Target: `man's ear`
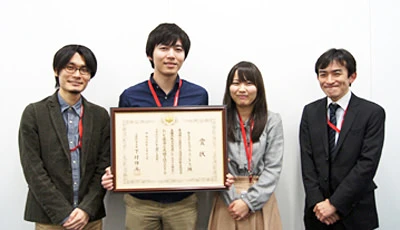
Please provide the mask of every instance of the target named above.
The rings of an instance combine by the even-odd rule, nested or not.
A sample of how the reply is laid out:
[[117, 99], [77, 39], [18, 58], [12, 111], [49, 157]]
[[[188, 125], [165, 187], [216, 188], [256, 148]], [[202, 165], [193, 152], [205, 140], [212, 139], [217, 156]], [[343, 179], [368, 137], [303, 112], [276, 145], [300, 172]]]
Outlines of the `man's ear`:
[[357, 76], [357, 74], [355, 71], [353, 74], [349, 76], [349, 81], [350, 85], [354, 82]]

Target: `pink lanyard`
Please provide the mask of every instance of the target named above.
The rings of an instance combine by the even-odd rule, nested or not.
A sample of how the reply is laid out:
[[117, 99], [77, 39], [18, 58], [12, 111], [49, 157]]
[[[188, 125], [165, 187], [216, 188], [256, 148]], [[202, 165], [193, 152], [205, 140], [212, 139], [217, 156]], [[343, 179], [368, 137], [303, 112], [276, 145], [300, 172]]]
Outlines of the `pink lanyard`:
[[82, 122], [83, 112], [84, 108], [82, 103], [81, 108], [81, 110], [80, 115], [78, 129], [79, 135], [78, 146], [77, 144], [74, 148], [70, 149], [70, 152], [74, 152], [75, 151], [79, 148], [81, 148], [82, 144], [81, 139], [82, 141], [83, 131], [83, 126]]
[[249, 142], [247, 140], [246, 130], [245, 129], [244, 124], [241, 117], [239, 113], [238, 114], [238, 115], [240, 123], [242, 136], [246, 153], [248, 164], [249, 179], [249, 183], [253, 182], [252, 181], [252, 177], [253, 177], [251, 169], [252, 153], [253, 149], [252, 132], [254, 125], [254, 120], [251, 119], [251, 123], [249, 137], [250, 135]]
[[[329, 126], [333, 129], [338, 133], [340, 133], [341, 130], [335, 126], [335, 125], [331, 123], [329, 118], [328, 117], [327, 115], [327, 122], [328, 126]], [[343, 115], [342, 118], [341, 126], [340, 127], [342, 128], [344, 122], [344, 118], [347, 112], [348, 107], [347, 106], [346, 110], [345, 110]]]
[[[160, 102], [154, 89], [150, 80], [148, 80], [148, 85], [149, 87], [155, 102], [156, 102], [156, 103], [158, 107], [162, 107], [161, 103]], [[173, 105], [174, 107], [178, 105], [178, 103], [180, 91], [182, 85], [182, 81], [180, 78], [178, 90], [176, 92], [174, 99], [174, 103]]]

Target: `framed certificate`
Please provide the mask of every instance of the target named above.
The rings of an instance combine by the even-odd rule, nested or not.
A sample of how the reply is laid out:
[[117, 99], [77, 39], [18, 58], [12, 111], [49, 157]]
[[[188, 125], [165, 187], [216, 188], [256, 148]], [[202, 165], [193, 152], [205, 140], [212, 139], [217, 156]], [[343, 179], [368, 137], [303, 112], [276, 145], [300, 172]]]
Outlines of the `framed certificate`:
[[227, 169], [226, 134], [226, 106], [198, 106], [194, 107], [116, 108], [111, 108], [111, 133], [112, 171], [114, 175], [114, 191], [121, 192], [145, 192], [204, 190], [219, 190], [226, 189], [225, 184]]

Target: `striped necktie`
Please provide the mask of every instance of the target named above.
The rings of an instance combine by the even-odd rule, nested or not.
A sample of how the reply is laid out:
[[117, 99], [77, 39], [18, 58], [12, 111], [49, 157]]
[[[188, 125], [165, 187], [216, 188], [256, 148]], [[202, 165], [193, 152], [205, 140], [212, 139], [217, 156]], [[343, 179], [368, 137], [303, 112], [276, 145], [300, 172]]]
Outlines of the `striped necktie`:
[[[329, 148], [330, 156], [332, 156], [335, 149], [336, 142], [335, 139], [336, 131], [333, 129], [328, 125], [328, 132], [329, 144]], [[335, 126], [337, 125], [336, 114], [337, 109], [340, 107], [338, 104], [331, 103], [329, 106], [329, 112], [330, 122]]]

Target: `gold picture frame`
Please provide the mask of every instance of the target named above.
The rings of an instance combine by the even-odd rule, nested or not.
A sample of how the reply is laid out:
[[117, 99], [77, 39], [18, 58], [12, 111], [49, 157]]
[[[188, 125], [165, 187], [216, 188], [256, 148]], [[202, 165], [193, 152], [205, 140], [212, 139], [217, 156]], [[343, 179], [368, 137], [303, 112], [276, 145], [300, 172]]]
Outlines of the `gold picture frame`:
[[226, 190], [225, 181], [227, 170], [226, 121], [226, 106], [181, 106], [179, 107], [164, 107], [146, 108], [142, 107], [126, 108], [111, 108], [111, 131], [112, 171], [114, 175], [114, 192], [151, 192], [174, 191], [209, 190]]

